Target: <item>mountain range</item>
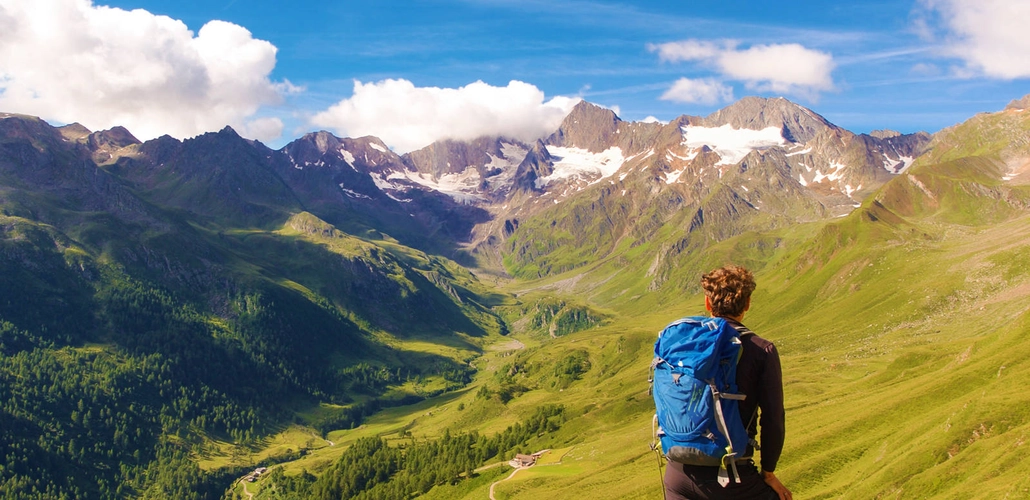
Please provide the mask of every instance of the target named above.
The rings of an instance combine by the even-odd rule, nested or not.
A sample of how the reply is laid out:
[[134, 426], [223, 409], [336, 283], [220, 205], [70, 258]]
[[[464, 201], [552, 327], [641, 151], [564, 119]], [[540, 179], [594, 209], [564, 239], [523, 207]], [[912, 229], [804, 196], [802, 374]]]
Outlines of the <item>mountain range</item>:
[[[362, 432], [411, 437], [411, 430], [501, 431], [512, 413], [526, 417], [556, 397], [574, 412], [563, 427], [511, 446], [582, 444], [613, 452], [582, 428], [590, 422], [610, 432], [636, 432], [624, 426], [650, 411], [634, 390], [634, 359], [644, 364], [653, 331], [697, 296], [696, 274], [729, 261], [750, 265], [769, 286], [755, 298], [768, 304], [755, 322], [780, 338], [795, 383], [825, 369], [818, 352], [835, 359], [851, 378], [830, 384], [817, 405], [789, 400], [800, 420], [816, 422], [835, 401], [855, 401], [855, 383], [871, 394], [891, 393], [897, 362], [927, 368], [903, 333], [922, 339], [941, 322], [959, 322], [941, 308], [950, 303], [1005, 311], [1014, 326], [1023, 321], [1010, 305], [1027, 295], [1020, 240], [1030, 203], [1030, 96], [934, 134], [853, 133], [786, 99], [748, 97], [706, 117], [682, 116], [668, 123], [623, 121], [611, 110], [581, 101], [552, 134], [531, 144], [504, 137], [441, 141], [399, 156], [376, 137], [341, 138], [325, 131], [308, 134], [275, 151], [228, 128], [182, 141], [167, 136], [142, 143], [121, 126], [96, 133], [76, 124], [55, 127], [38, 118], [0, 113], [0, 404], [3, 429], [0, 493], [10, 497], [218, 497], [244, 467], [262, 461], [324, 470], [337, 442], [353, 443]], [[821, 480], [803, 479], [816, 455], [788, 446], [787, 476], [812, 497], [847, 497], [835, 467]], [[974, 256], [980, 268], [916, 274], [905, 266], [941, 266], [978, 242], [978, 231], [1006, 242]], [[848, 359], [891, 347], [901, 352], [885, 373], [869, 360], [874, 385]], [[270, 438], [319, 432], [329, 446], [270, 446]], [[893, 310], [872, 338], [847, 320]], [[406, 425], [379, 427], [376, 419], [419, 401]], [[442, 498], [460, 497], [448, 477], [424, 484]], [[1020, 416], [989, 428], [1013, 437], [1030, 423]], [[654, 486], [634, 479], [608, 496], [639, 495]], [[883, 478], [861, 490], [883, 496], [900, 483]], [[820, 343], [803, 336], [802, 319], [829, 333]], [[464, 413], [431, 416], [460, 398]], [[522, 491], [572, 487], [558, 479]], [[588, 471], [608, 470], [612, 463], [590, 459]], [[837, 311], [820, 313], [819, 299], [836, 303]], [[965, 336], [951, 336], [942, 349], [958, 348]], [[991, 491], [1022, 492], [1002, 481]], [[1022, 373], [1021, 363], [1009, 362], [1005, 373]], [[862, 338], [882, 342], [855, 350]], [[798, 395], [818, 390], [800, 382]], [[962, 488], [940, 489], [942, 499]]]

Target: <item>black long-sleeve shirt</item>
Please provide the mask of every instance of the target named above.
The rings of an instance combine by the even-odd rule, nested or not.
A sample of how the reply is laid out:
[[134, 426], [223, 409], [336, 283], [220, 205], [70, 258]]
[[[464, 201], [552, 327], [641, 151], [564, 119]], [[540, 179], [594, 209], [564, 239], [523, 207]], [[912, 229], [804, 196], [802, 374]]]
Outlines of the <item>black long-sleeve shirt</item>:
[[[730, 320], [729, 323], [742, 333], [742, 353], [738, 363], [737, 374], [738, 391], [747, 397], [739, 405], [741, 418], [748, 431], [749, 437], [753, 439], [761, 427], [761, 466], [764, 471], [774, 472], [782, 450], [785, 437], [785, 416], [781, 365], [778, 353], [774, 344], [758, 336], [739, 323]], [[750, 443], [745, 456], [752, 456], [754, 451]], [[756, 423], [753, 415], [759, 416]]]

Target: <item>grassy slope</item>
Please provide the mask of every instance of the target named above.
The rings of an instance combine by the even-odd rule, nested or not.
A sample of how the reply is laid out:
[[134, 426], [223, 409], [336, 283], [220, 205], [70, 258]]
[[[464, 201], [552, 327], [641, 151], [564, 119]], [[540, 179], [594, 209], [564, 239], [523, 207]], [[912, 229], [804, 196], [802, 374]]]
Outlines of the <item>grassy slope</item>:
[[[1030, 463], [1023, 448], [1030, 425], [1030, 396], [1021, 384], [1030, 373], [1027, 304], [1030, 293], [1027, 263], [1030, 217], [1024, 216], [985, 230], [949, 227], [941, 239], [882, 241], [878, 235], [862, 235], [827, 260], [798, 272], [798, 254], [788, 252], [758, 275], [761, 285], [747, 322], [779, 345], [784, 361], [790, 436], [782, 460], [781, 475], [801, 498], [998, 498], [1027, 495]], [[529, 499], [587, 491], [594, 498], [627, 498], [648, 492], [658, 497], [656, 465], [646, 446], [651, 408], [642, 393], [651, 338], [666, 320], [697, 311], [697, 296], [665, 314], [623, 319], [623, 323], [571, 336], [553, 345], [553, 351], [571, 347], [570, 342], [606, 347], [620, 338], [635, 340], [639, 348], [626, 354], [628, 368], [611, 374], [597, 366], [560, 398], [572, 406], [600, 405], [563, 430], [581, 440], [571, 458], [582, 473], [530, 475], [504, 484], [500, 489]], [[841, 225], [870, 224], [852, 220]]]
[[[799, 498], [1022, 498], [1030, 492], [1030, 464], [1024, 445], [1030, 429], [1030, 395], [1022, 385], [1030, 373], [1029, 315], [1030, 284], [1030, 215], [1016, 209], [956, 211], [953, 207], [996, 203], [993, 195], [1005, 189], [978, 171], [965, 173], [949, 165], [911, 173], [937, 196], [931, 203], [905, 177], [847, 218], [766, 234], [748, 233], [710, 248], [673, 279], [688, 282], [697, 270], [723, 260], [750, 261], [758, 270], [759, 289], [746, 322], [779, 346], [785, 371], [789, 434], [779, 472]], [[588, 495], [593, 498], [660, 497], [657, 462], [648, 447], [653, 406], [646, 392], [646, 370], [655, 333], [672, 318], [702, 312], [698, 295], [647, 293], [647, 277], [635, 270], [615, 274], [618, 262], [599, 262], [582, 278], [518, 284], [520, 291], [575, 292], [609, 304], [612, 317], [605, 325], [557, 339], [517, 334], [528, 346], [525, 350], [492, 352], [479, 361], [482, 371], [472, 388], [439, 404], [395, 409], [373, 417], [363, 429], [332, 434], [338, 442], [370, 434], [390, 434], [404, 427], [417, 436], [430, 438], [446, 428], [495, 432], [543, 402], [562, 402], [574, 416], [556, 435], [541, 438], [540, 447], [573, 446], [560, 464], [523, 471], [495, 488], [499, 498], [555, 498]], [[495, 371], [504, 371], [514, 362], [522, 363], [521, 382], [535, 389], [506, 404], [474, 397], [479, 384], [496, 385]], [[547, 369], [575, 349], [588, 352], [591, 367], [580, 380], [559, 391]], [[490, 484], [433, 490], [435, 498], [484, 498]], [[1024, 198], [1017, 188], [1006, 193], [1008, 201]]]

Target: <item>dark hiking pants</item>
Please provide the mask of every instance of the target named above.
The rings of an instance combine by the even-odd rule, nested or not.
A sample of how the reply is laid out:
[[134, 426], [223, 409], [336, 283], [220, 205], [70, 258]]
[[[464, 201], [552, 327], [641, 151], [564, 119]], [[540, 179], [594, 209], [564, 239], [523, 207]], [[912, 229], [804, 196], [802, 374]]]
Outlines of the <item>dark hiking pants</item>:
[[753, 462], [738, 463], [737, 467], [741, 477], [741, 483], [730, 482], [725, 488], [718, 483], [719, 467], [694, 466], [668, 461], [664, 478], [666, 495], [666, 500], [778, 500], [779, 496], [771, 487], [766, 484]]

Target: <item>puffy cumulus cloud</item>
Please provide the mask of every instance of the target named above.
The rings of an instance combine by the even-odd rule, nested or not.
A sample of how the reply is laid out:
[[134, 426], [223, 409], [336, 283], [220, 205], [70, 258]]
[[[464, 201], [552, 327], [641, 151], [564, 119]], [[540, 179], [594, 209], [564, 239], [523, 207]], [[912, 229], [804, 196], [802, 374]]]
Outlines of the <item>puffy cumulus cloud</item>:
[[251, 119], [261, 106], [280, 103], [283, 93], [297, 90], [288, 83], [274, 83], [268, 78], [276, 62], [276, 48], [268, 42], [254, 39], [249, 31], [237, 25], [220, 21], [209, 22], [195, 34], [180, 21], [136, 9], [132, 11], [93, 5], [91, 0], [0, 0], [0, 110], [41, 116], [49, 120], [81, 123], [94, 131], [122, 124], [141, 140], [168, 134], [182, 139], [229, 125], [252, 138], [268, 141], [281, 135], [283, 124], [276, 118]]
[[[647, 45], [649, 50], [658, 53], [660, 60], [668, 62], [697, 62], [718, 72], [723, 79], [742, 81], [747, 88], [758, 91], [765, 91], [814, 97], [820, 92], [835, 89], [831, 74], [835, 66], [832, 55], [796, 44], [754, 45], [745, 49], [738, 49], [738, 42], [731, 40], [712, 41], [696, 40]], [[716, 91], [715, 81], [708, 80], [689, 80], [682, 84], [685, 93], [692, 89], [706, 88]], [[704, 87], [688, 82], [706, 82]], [[680, 80], [676, 85], [680, 85], [685, 80]]]
[[495, 87], [480, 81], [458, 88], [417, 87], [410, 81], [402, 79], [389, 79], [373, 83], [355, 81], [352, 96], [315, 115], [311, 121], [316, 126], [329, 128], [341, 135], [356, 137], [368, 135], [377, 136], [399, 153], [411, 151], [443, 139], [467, 140], [483, 136], [501, 136], [527, 141], [533, 141], [554, 132], [580, 98], [556, 97], [545, 102], [544, 93], [533, 85], [513, 80], [506, 87]]
[[806, 48], [798, 44], [781, 44], [779, 45], [758, 45], [742, 51], [733, 50], [725, 52], [719, 56], [719, 68], [727, 77], [747, 82], [752, 88], [785, 93], [826, 91], [834, 88], [831, 73], [835, 66], [831, 55]]
[[659, 98], [663, 100], [686, 103], [715, 104], [722, 102], [728, 102], [733, 100], [733, 89], [713, 79], [696, 79], [680, 78]]
[[967, 76], [983, 75], [994, 78], [1013, 79], [1030, 77], [1030, 37], [1026, 36], [1027, 26], [1030, 26], [1030, 2], [1018, 0], [923, 0], [915, 18], [916, 28], [925, 38], [943, 42], [944, 54], [962, 59], [966, 65], [960, 73]]

